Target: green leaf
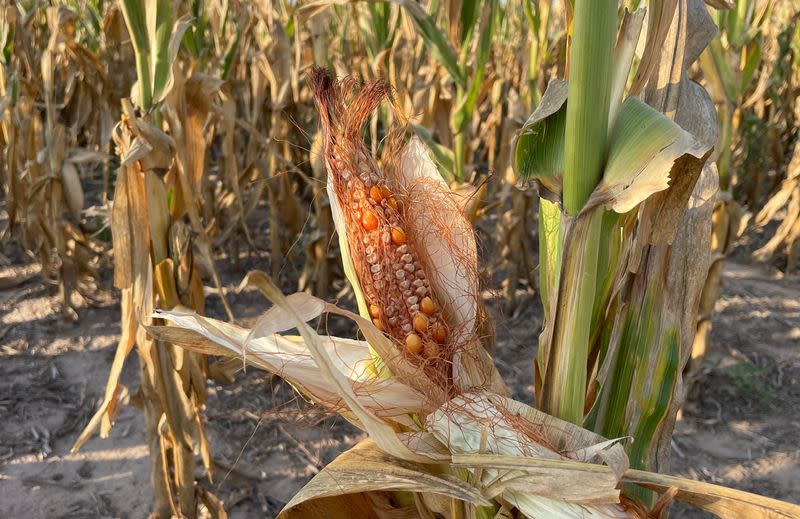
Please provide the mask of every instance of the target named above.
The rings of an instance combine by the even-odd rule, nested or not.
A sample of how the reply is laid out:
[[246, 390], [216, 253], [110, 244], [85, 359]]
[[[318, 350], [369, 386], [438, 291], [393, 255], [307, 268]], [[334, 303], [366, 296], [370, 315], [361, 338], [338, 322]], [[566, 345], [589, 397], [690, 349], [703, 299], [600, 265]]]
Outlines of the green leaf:
[[148, 27], [148, 33], [152, 55], [151, 69], [153, 98], [158, 98], [166, 85], [170, 74], [171, 66], [169, 47], [172, 30], [173, 17], [171, 0], [149, 0], [146, 4], [146, 11]]
[[677, 159], [687, 153], [699, 158], [709, 149], [671, 120], [637, 98], [629, 97], [623, 104], [611, 134], [607, 162], [601, 183], [597, 186], [584, 210], [603, 204], [619, 213], [628, 212], [652, 194], [668, 188], [670, 170]]
[[548, 190], [560, 194], [564, 165], [564, 146], [568, 83], [562, 80], [552, 80], [549, 84], [540, 104], [524, 125], [517, 139], [514, 150], [514, 167], [518, 176], [523, 179], [534, 178], [544, 185]]
[[463, 46], [468, 42], [469, 38], [473, 31], [479, 17], [482, 2], [474, 0], [462, 0], [460, 13], [461, 35], [461, 45]]
[[490, 0], [487, 24], [484, 26], [480, 37], [478, 51], [474, 68], [471, 75], [472, 79], [469, 88], [468, 93], [454, 113], [453, 120], [454, 133], [459, 133], [465, 131], [474, 111], [477, 97], [481, 87], [487, 62], [489, 57], [497, 12], [498, 0]]
[[466, 88], [467, 81], [464, 73], [459, 66], [455, 52], [448, 42], [445, 36], [437, 26], [433, 18], [424, 11], [420, 5], [410, 0], [393, 0], [394, 2], [403, 7], [410, 16], [416, 28], [422, 37], [425, 45], [433, 55], [436, 60], [448, 71], [457, 85]]
[[741, 75], [741, 83], [739, 89], [741, 93], [745, 93], [751, 81], [761, 62], [761, 46], [759, 37], [756, 37], [751, 40], [746, 49], [744, 59], [744, 63]]

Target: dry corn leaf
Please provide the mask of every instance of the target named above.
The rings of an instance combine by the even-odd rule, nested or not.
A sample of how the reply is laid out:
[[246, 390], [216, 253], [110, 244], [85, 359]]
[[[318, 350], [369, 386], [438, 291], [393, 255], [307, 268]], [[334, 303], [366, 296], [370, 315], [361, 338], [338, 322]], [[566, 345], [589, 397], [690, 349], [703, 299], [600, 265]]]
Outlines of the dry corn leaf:
[[[445, 393], [438, 387], [412, 362], [369, 320], [351, 312], [344, 310], [305, 293], [298, 293], [290, 296], [293, 302], [299, 303], [301, 307], [300, 314], [316, 317], [310, 309], [317, 309], [320, 313], [326, 312], [346, 317], [354, 321], [359, 327], [371, 349], [377, 352], [394, 378], [427, 396], [434, 405], [438, 405], [445, 400]], [[259, 271], [251, 271], [246, 277], [242, 284], [251, 284], [257, 286], [267, 298], [271, 299], [269, 290], [272, 283], [264, 273]], [[295, 327], [294, 321], [281, 321], [277, 326], [284, 330]], [[284, 318], [287, 314], [276, 313]], [[378, 373], [378, 366], [375, 366], [375, 372]]]
[[[313, 517], [322, 518], [345, 517], [380, 517], [371, 506], [350, 496], [371, 492], [392, 491], [404, 491], [433, 494], [463, 501], [479, 506], [491, 506], [490, 502], [476, 489], [468, 483], [443, 473], [434, 465], [424, 465], [397, 458], [384, 453], [373, 440], [364, 440], [329, 464], [302, 489], [286, 506], [278, 517], [282, 519]], [[351, 515], [337, 515], [360, 501], [361, 507], [348, 510]]]
[[[787, 519], [800, 517], [800, 506], [753, 494], [708, 483], [667, 475], [632, 469], [627, 469], [621, 479], [622, 483], [639, 485], [663, 493], [676, 489], [675, 500], [686, 502], [725, 519]], [[458, 454], [453, 456], [453, 463], [460, 466], [473, 467], [493, 467], [537, 473], [553, 470], [600, 475], [610, 473], [611, 469], [605, 466], [569, 460], [558, 460], [484, 454]]]
[[[185, 311], [157, 311], [154, 316], [170, 321], [176, 327], [149, 327], [148, 332], [163, 340], [205, 354], [240, 357], [248, 363], [281, 376], [315, 402], [336, 410], [342, 406], [342, 400], [334, 386], [322, 376], [309, 350], [300, 337], [277, 335], [279, 331], [295, 327], [290, 315], [277, 305], [258, 320], [261, 324], [250, 330]], [[331, 364], [346, 377], [360, 402], [378, 415], [388, 417], [423, 411], [426, 407], [426, 397], [395, 379], [376, 380], [370, 369], [371, 361], [367, 342], [333, 337], [319, 337], [322, 347], [330, 353]], [[292, 295], [286, 300], [292, 305]], [[304, 318], [302, 307], [299, 311]]]
[[[614, 440], [608, 440], [507, 398], [487, 393], [471, 393], [457, 396], [428, 417], [426, 427], [443, 443], [448, 446], [456, 459], [461, 453], [488, 453], [544, 459], [577, 459], [588, 462], [601, 455], [620, 462], [627, 468], [627, 459], [621, 446]], [[488, 497], [500, 496], [529, 517], [585, 517], [628, 517], [617, 505], [619, 501], [618, 479], [612, 470], [603, 477], [588, 475], [576, 476], [568, 472], [542, 471], [533, 478], [517, 471], [499, 470], [487, 464], [477, 473]]]

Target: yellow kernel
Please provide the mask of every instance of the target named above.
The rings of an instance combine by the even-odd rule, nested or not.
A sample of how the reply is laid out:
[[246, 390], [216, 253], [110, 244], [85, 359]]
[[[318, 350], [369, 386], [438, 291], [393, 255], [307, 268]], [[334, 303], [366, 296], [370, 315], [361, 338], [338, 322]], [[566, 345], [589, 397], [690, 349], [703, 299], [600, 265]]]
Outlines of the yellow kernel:
[[406, 237], [405, 233], [401, 228], [397, 227], [393, 227], [391, 230], [391, 238], [393, 243], [397, 245], [403, 245], [406, 241]]
[[433, 341], [426, 341], [424, 345], [424, 355], [429, 358], [438, 357], [440, 349], [438, 344]]
[[380, 203], [383, 199], [384, 197], [382, 192], [381, 189], [376, 186], [372, 186], [369, 192], [370, 196], [375, 202]]
[[432, 326], [431, 333], [432, 337], [439, 343], [443, 343], [447, 337], [447, 330], [444, 324], [437, 322]]
[[378, 220], [376, 216], [372, 211], [366, 210], [362, 216], [362, 224], [365, 230], [370, 231], [375, 230], [378, 226]]
[[420, 308], [424, 313], [428, 315], [432, 315], [436, 311], [436, 307], [434, 302], [430, 297], [426, 296], [421, 300], [420, 304]]
[[377, 318], [375, 318], [374, 320], [373, 318], [373, 323], [380, 331], [384, 331], [384, 327], [382, 324], [381, 320]]
[[414, 330], [420, 333], [424, 333], [427, 331], [429, 323], [428, 317], [423, 313], [418, 313], [413, 317], [412, 324]]
[[388, 203], [390, 207], [395, 210], [398, 210], [398, 206], [397, 202], [393, 196], [389, 198], [388, 199]]
[[372, 318], [379, 319], [381, 315], [380, 307], [374, 304], [370, 304], [369, 307], [369, 313]]
[[405, 345], [407, 350], [412, 353], [417, 354], [421, 352], [423, 347], [422, 340], [418, 334], [412, 333], [406, 337]]

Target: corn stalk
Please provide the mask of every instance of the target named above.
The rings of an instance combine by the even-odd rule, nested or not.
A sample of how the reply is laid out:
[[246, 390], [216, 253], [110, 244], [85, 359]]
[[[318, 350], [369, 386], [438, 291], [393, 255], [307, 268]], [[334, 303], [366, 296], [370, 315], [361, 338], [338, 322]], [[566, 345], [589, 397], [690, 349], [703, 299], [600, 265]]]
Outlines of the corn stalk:
[[[794, 131], [797, 119], [797, 99], [800, 92], [800, 30], [798, 24], [800, 13], [787, 3], [781, 3], [779, 9], [776, 5], [777, 20], [786, 20], [779, 25], [784, 28], [777, 34], [773, 56], [775, 63], [769, 74], [769, 88], [766, 93], [770, 102], [770, 108], [755, 112], [761, 119], [760, 123], [768, 125], [770, 136], [778, 136], [772, 139], [772, 148], [778, 170], [786, 173], [777, 177], [782, 180], [772, 191], [769, 198], [759, 211], [755, 219], [755, 225], [760, 228], [782, 215], [782, 220], [768, 242], [754, 253], [755, 258], [761, 261], [768, 261], [777, 257], [782, 262], [785, 256], [785, 273], [796, 271], [800, 265], [800, 183], [797, 178], [800, 167], [800, 146]], [[760, 133], [760, 124], [748, 133]]]
[[[180, 42], [188, 25], [187, 19], [174, 20], [171, 1], [123, 1], [122, 11], [134, 45], [137, 67], [138, 114], [131, 100], [122, 100], [122, 117], [114, 136], [120, 161], [115, 188], [111, 227], [115, 254], [114, 284], [121, 290], [122, 335], [108, 379], [104, 401], [75, 444], [73, 453], [99, 428], [101, 436], [106, 438], [128, 391], [118, 381], [126, 357], [136, 345], [140, 360], [140, 388], [134, 398], [143, 408], [150, 459], [150, 477], [154, 493], [154, 514], [159, 517], [195, 517], [201, 500], [217, 514], [225, 516], [216, 499], [195, 482], [196, 453], [200, 455], [209, 479], [212, 473], [211, 457], [200, 413], [206, 398], [205, 381], [209, 368], [205, 355], [188, 352], [148, 335], [144, 327], [153, 323], [150, 314], [156, 306], [164, 308], [187, 307], [203, 313], [204, 295], [200, 264], [216, 278], [210, 256], [210, 242], [199, 217], [199, 195], [204, 175], [205, 141], [203, 126], [211, 110], [212, 97], [219, 88], [219, 80], [198, 74], [186, 79], [175, 62]], [[162, 130], [162, 120], [169, 132]]]
[[[607, 437], [631, 436], [635, 439], [627, 448], [633, 468], [666, 469], [669, 440], [676, 410], [682, 399], [681, 369], [686, 363], [695, 326], [697, 306], [710, 254], [704, 238], [709, 227], [715, 173], [703, 167], [716, 136], [713, 109], [705, 92], [687, 79], [682, 64], [693, 62], [711, 37], [715, 29], [700, 2], [652, 2], [645, 50], [625, 99], [623, 95], [642, 22], [642, 12], [625, 15], [615, 48], [616, 2], [575, 1], [571, 49], [569, 60], [569, 83], [553, 82], [518, 139], [516, 155], [518, 173], [538, 180], [543, 196], [540, 207], [541, 298], [545, 307], [545, 324], [535, 369], [538, 406], [545, 411], [594, 430]], [[635, 494], [646, 503], [652, 503], [651, 496], [636, 489]], [[646, 105], [635, 98], [644, 89]]]
[[96, 300], [98, 289], [97, 282], [100, 257], [106, 246], [92, 237], [95, 225], [84, 216], [87, 202], [83, 184], [88, 170], [109, 158], [99, 147], [110, 138], [109, 91], [102, 85], [94, 85], [82, 78], [106, 72], [88, 43], [77, 40], [79, 18], [75, 12], [65, 7], [53, 7], [23, 16], [14, 5], [3, 7], [0, 38], [3, 51], [0, 78], [1, 117], [4, 161], [3, 185], [6, 190], [8, 227], [2, 231], [2, 237], [15, 237], [28, 255], [40, 262], [44, 284], [59, 286], [63, 316], [74, 320], [78, 318], [76, 310], [79, 296], [90, 303]]

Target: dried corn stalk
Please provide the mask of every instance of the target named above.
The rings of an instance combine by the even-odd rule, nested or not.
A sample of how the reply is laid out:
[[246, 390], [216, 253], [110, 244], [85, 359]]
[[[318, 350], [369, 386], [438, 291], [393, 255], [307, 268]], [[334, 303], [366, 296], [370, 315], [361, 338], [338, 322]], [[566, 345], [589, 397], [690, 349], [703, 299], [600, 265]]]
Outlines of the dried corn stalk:
[[154, 7], [159, 14], [153, 26], [146, 26], [144, 5], [133, 1], [123, 3], [124, 18], [134, 41], [138, 69], [138, 114], [130, 100], [122, 100], [123, 115], [113, 134], [120, 162], [115, 189], [111, 224], [115, 255], [114, 284], [121, 290], [122, 334], [108, 379], [104, 401], [71, 450], [75, 451], [99, 428], [101, 437], [107, 437], [128, 391], [118, 381], [126, 357], [136, 344], [141, 363], [139, 392], [135, 396], [143, 409], [150, 457], [150, 476], [154, 492], [154, 514], [159, 517], [196, 517], [200, 500], [220, 517], [225, 515], [215, 497], [195, 482], [196, 454], [200, 455], [209, 479], [213, 469], [201, 415], [206, 395], [205, 384], [208, 368], [206, 357], [151, 337], [143, 327], [152, 324], [152, 308], [188, 307], [203, 313], [204, 295], [200, 264], [205, 265], [220, 286], [210, 258], [210, 242], [200, 217], [206, 143], [203, 130], [220, 80], [197, 74], [185, 79], [175, 62], [178, 44], [187, 26], [186, 20], [178, 20], [173, 28], [170, 2], [159, 2]]
[[3, 232], [17, 237], [23, 248], [41, 264], [44, 282], [59, 286], [63, 313], [76, 320], [74, 294], [80, 294], [85, 300], [94, 301], [98, 288], [96, 284], [99, 256], [105, 247], [93, 238], [82, 214], [86, 204], [81, 171], [108, 158], [101, 150], [110, 137], [111, 120], [107, 110], [109, 93], [103, 84], [93, 84], [88, 78], [106, 71], [93, 52], [75, 38], [77, 14], [66, 7], [52, 7], [21, 19], [17, 7], [12, 5], [3, 8], [5, 35], [3, 48], [10, 52], [4, 60], [0, 79], [2, 102], [2, 128], [7, 195], [8, 228]]

